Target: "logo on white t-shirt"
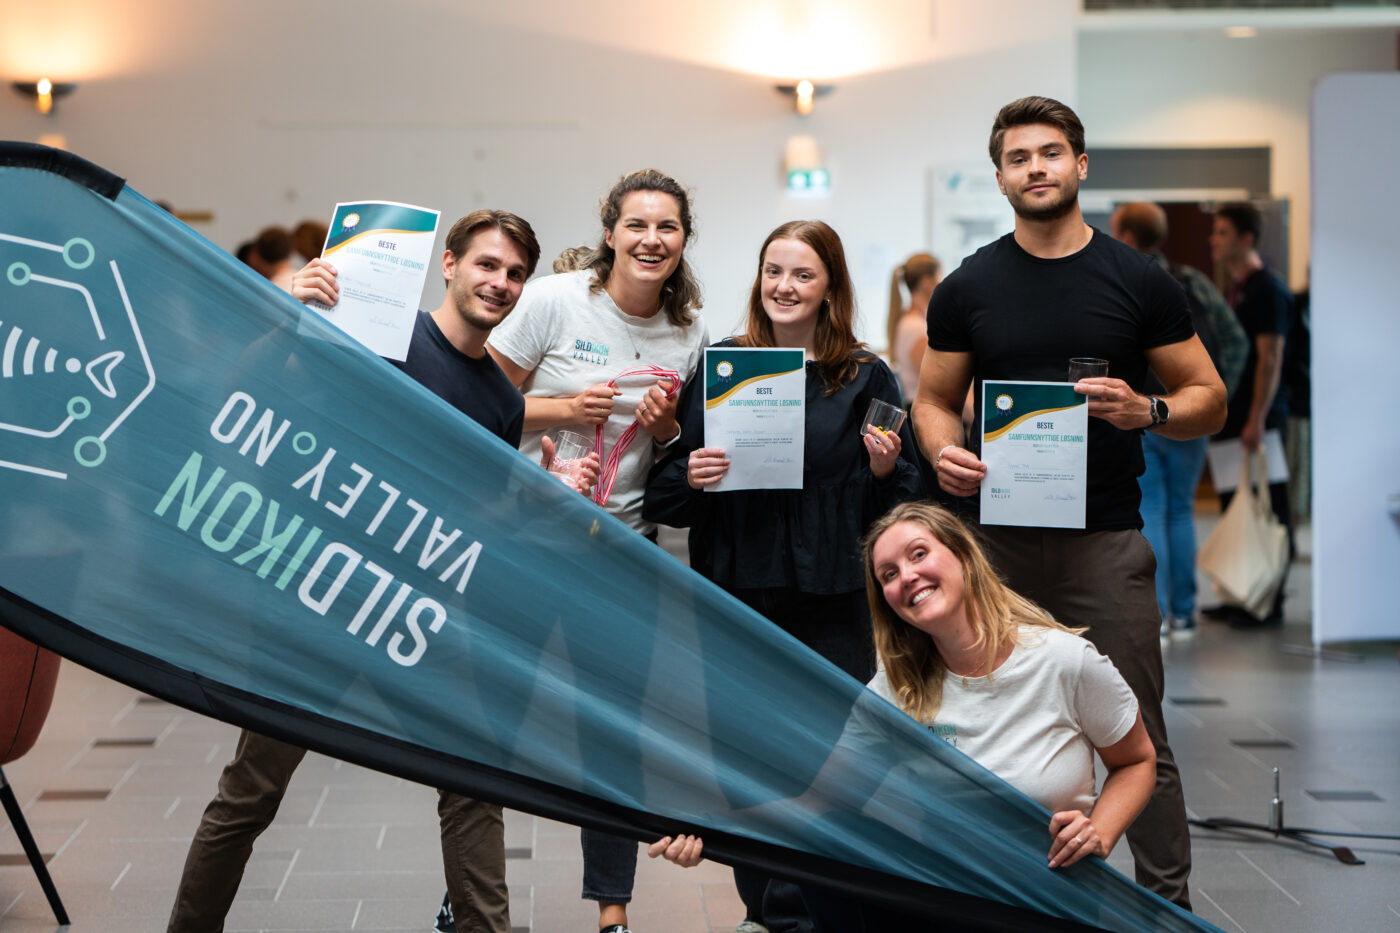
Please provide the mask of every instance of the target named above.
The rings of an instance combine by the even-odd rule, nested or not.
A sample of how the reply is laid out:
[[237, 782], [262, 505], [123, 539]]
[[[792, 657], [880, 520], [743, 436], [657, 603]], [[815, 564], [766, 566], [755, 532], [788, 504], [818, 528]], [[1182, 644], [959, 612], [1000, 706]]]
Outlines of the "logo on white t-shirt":
[[607, 345], [583, 338], [575, 338], [571, 355], [574, 359], [599, 365], [607, 366], [610, 349]]

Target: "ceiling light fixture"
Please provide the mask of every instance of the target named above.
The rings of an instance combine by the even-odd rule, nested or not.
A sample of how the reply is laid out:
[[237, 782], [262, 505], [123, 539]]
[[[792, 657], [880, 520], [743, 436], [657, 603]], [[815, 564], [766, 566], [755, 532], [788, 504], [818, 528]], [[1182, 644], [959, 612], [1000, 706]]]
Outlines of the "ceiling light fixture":
[[55, 83], [47, 78], [42, 78], [35, 82], [12, 82], [14, 90], [24, 96], [34, 99], [36, 108], [40, 114], [47, 115], [52, 113], [56, 100], [70, 93], [77, 88], [75, 83]]
[[804, 79], [793, 85], [776, 85], [775, 90], [785, 95], [793, 98], [796, 111], [799, 115], [806, 116], [812, 112], [815, 98], [829, 94], [834, 89], [834, 85], [815, 85], [812, 81]]

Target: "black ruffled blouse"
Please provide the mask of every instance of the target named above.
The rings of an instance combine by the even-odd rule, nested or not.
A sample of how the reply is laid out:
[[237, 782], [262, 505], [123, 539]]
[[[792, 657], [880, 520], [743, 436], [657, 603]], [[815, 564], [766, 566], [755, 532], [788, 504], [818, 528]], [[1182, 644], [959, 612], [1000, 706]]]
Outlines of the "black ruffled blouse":
[[[865, 588], [859, 541], [868, 525], [899, 502], [924, 497], [925, 491], [915, 459], [915, 442], [908, 418], [899, 433], [903, 447], [894, 472], [884, 481], [874, 478], [860, 434], [861, 423], [872, 397], [901, 405], [898, 381], [884, 361], [874, 358], [860, 363], [857, 376], [828, 397], [814, 361], [807, 363], [803, 487], [799, 490], [750, 490], [705, 493], [689, 487], [686, 477], [690, 452], [704, 446], [703, 388], [698, 377], [684, 388], [678, 407], [682, 434], [650, 472], [642, 515], [649, 521], [689, 529], [691, 567], [726, 589], [782, 588], [819, 595], [845, 593]], [[733, 345], [728, 339], [716, 346]]]

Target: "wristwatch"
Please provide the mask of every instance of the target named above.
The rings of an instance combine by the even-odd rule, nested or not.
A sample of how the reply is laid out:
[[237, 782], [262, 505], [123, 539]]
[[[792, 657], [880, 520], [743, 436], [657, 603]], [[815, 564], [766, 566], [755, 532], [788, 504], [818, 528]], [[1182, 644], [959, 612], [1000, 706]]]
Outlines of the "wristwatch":
[[1168, 420], [1170, 415], [1168, 407], [1164, 400], [1160, 398], [1149, 396], [1150, 412], [1152, 422], [1150, 427], [1155, 428], [1165, 424]]

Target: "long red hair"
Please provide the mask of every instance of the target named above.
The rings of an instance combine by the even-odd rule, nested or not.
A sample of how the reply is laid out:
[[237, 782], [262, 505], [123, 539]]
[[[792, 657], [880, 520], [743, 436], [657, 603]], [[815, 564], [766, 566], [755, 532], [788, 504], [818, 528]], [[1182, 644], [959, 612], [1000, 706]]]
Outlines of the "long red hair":
[[854, 334], [855, 297], [840, 237], [828, 224], [818, 220], [787, 222], [774, 229], [763, 242], [758, 259], [758, 271], [751, 290], [745, 333], [735, 339], [735, 345], [750, 347], [776, 347], [772, 323], [762, 306], [761, 289], [763, 266], [767, 249], [776, 239], [792, 239], [805, 244], [815, 252], [827, 271], [830, 294], [818, 312], [814, 341], [814, 346], [818, 372], [825, 386], [825, 394], [830, 395], [857, 375], [859, 362], [872, 359], [874, 355]]

